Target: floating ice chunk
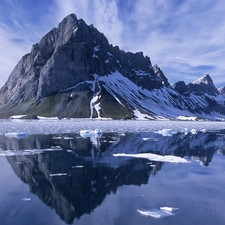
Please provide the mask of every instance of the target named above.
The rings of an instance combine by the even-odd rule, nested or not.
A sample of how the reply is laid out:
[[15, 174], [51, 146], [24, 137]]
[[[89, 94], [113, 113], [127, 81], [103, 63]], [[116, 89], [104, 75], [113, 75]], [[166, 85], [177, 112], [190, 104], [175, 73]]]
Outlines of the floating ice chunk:
[[179, 208], [167, 207], [160, 207], [160, 210], [162, 210], [166, 212], [175, 212], [179, 210]]
[[175, 163], [188, 163], [190, 162], [185, 159], [177, 156], [169, 155], [167, 155], [163, 156], [151, 153], [132, 154], [129, 154], [122, 153], [118, 154], [113, 154], [114, 157], [127, 157], [142, 158], [149, 159], [147, 160], [154, 161], [166, 162]]
[[184, 128], [184, 134], [187, 135], [190, 131], [188, 128]]
[[93, 137], [100, 138], [102, 135], [102, 131], [98, 129], [94, 129], [96, 130], [80, 130], [80, 136], [85, 138], [88, 137]]
[[57, 173], [55, 174], [50, 174], [50, 177], [59, 176], [67, 176], [69, 174], [65, 173]]
[[148, 217], [150, 216], [151, 217], [158, 219], [168, 216], [169, 216], [169, 214], [161, 210], [157, 209], [154, 209], [150, 210], [145, 210], [147, 211], [137, 210], [137, 212], [138, 212], [142, 215]]
[[27, 133], [21, 132], [15, 133], [17, 132], [14, 132], [10, 133], [6, 133], [5, 136], [11, 138], [15, 138], [20, 139], [25, 138], [29, 136]]
[[157, 219], [169, 216], [173, 216], [177, 214], [178, 208], [166, 207], [160, 207], [160, 209], [143, 210], [137, 210], [141, 215], [145, 216], [149, 216]]
[[23, 198], [20, 200], [25, 201], [30, 201], [32, 199], [30, 198]]
[[162, 135], [163, 136], [173, 136], [171, 135], [178, 133], [172, 129], [163, 129], [155, 133], [158, 133]]
[[[193, 134], [197, 134], [197, 130], [196, 129], [192, 129], [184, 128], [184, 134], [187, 135], [189, 133]], [[203, 129], [203, 132], [205, 132], [205, 129]]]
[[144, 141], [151, 140], [153, 138], [142, 138]]
[[191, 129], [190, 133], [191, 132], [193, 134], [197, 134], [197, 133], [196, 129]]

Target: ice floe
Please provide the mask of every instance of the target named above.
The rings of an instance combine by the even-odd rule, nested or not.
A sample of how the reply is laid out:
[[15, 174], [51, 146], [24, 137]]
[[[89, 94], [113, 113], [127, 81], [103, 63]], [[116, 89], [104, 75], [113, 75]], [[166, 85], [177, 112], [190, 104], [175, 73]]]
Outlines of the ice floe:
[[143, 210], [137, 210], [141, 215], [145, 216], [149, 217], [148, 216], [158, 219], [163, 218], [168, 216], [172, 216], [176, 215], [178, 210], [179, 210], [178, 208], [166, 207], [160, 207], [160, 209]]
[[167, 162], [172, 163], [188, 163], [191, 162], [186, 160], [186, 159], [176, 156], [171, 155], [167, 155], [163, 156], [151, 153], [147, 153], [133, 154], [129, 154], [121, 153], [119, 154], [113, 154], [114, 157], [127, 157], [140, 158], [144, 158], [153, 161]]
[[178, 132], [172, 129], [163, 129], [158, 131], [155, 133], [161, 134], [163, 136], [172, 136], [172, 135], [177, 133]]
[[166, 212], [175, 212], [179, 210], [179, 208], [167, 207], [160, 207], [160, 210], [162, 210]]
[[29, 136], [27, 133], [23, 132], [17, 132], [19, 133], [15, 132], [11, 132], [13, 133], [6, 133], [5, 136], [9, 138], [15, 138], [20, 139], [25, 138]]
[[80, 130], [80, 136], [85, 138], [88, 137], [93, 137], [100, 138], [102, 135], [102, 131], [98, 129], [94, 129], [96, 130]]

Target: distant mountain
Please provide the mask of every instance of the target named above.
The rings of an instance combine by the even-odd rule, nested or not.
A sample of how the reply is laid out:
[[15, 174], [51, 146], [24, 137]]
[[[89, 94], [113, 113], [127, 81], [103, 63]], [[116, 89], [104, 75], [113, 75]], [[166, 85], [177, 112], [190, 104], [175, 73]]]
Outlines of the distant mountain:
[[165, 118], [172, 119], [190, 117], [213, 120], [220, 119], [225, 119], [225, 99], [215, 87], [211, 78], [207, 75], [192, 83], [187, 85], [183, 82], [179, 82], [171, 86], [163, 72], [157, 65], [152, 66], [150, 59], [141, 52], [136, 53], [126, 52], [109, 44], [107, 38], [92, 25], [88, 26], [82, 19], [78, 20], [75, 14], [71, 14], [64, 19], [59, 25], [44, 36], [39, 43], [33, 45], [30, 53], [23, 56], [12, 72], [7, 81], [0, 91], [0, 117], [4, 118], [17, 114], [65, 117], [86, 118], [103, 118], [122, 119], [137, 118], [160, 119]]
[[218, 89], [219, 93], [225, 97], [225, 86], [223, 87], [222, 87]]

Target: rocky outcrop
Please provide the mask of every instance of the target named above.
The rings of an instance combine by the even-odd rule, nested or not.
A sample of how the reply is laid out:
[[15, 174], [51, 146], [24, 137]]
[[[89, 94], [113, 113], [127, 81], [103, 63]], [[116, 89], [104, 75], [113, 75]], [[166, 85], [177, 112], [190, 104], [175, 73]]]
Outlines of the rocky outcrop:
[[175, 83], [172, 85], [172, 88], [180, 94], [183, 95], [188, 95], [189, 97], [190, 92], [189, 94], [189, 90], [187, 86], [184, 81], [179, 81]]

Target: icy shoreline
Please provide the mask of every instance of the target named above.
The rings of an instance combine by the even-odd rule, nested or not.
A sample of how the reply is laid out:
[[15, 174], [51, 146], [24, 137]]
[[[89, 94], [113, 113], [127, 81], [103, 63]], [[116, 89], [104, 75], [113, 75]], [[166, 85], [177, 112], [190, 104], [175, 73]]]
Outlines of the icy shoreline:
[[210, 131], [221, 130], [225, 129], [225, 122], [201, 121], [142, 121], [128, 120], [124, 121], [118, 120], [101, 120], [79, 119], [70, 119], [57, 120], [53, 119], [45, 120], [20, 120], [14, 119], [12, 120], [8, 119], [6, 120], [0, 120], [1, 125], [0, 128], [0, 134], [4, 135], [7, 133], [25, 133], [29, 135], [36, 134], [51, 134], [74, 133], [78, 133], [82, 130], [93, 130], [97, 129], [102, 130], [103, 133], [108, 133], [112, 132], [119, 133], [134, 133], [155, 132], [170, 131], [170, 133], [184, 132], [185, 127], [188, 131], [195, 130], [196, 132], [205, 131]]

